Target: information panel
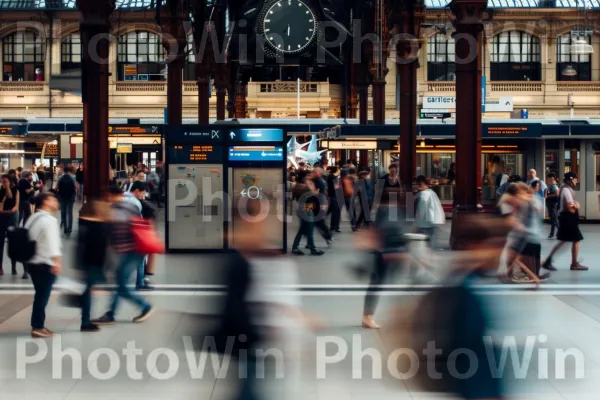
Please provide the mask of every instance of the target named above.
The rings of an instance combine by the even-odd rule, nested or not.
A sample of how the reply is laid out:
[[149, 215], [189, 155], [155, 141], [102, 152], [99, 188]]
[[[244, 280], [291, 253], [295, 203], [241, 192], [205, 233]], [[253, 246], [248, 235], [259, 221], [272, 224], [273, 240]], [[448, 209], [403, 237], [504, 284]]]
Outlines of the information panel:
[[241, 128], [239, 129], [230, 129], [228, 134], [229, 138], [234, 141], [255, 142], [280, 142], [284, 140], [283, 133], [283, 129], [265, 128]]
[[133, 144], [118, 143], [116, 149], [117, 153], [122, 154], [129, 154], [133, 152]]
[[509, 138], [535, 138], [541, 136], [541, 124], [523, 124], [489, 125], [483, 124], [482, 136], [486, 137]]
[[160, 134], [160, 127], [153, 125], [109, 125], [109, 134]]
[[229, 161], [253, 162], [282, 162], [284, 159], [283, 147], [279, 146], [234, 146], [229, 148]]
[[223, 162], [222, 150], [222, 146], [204, 145], [179, 145], [173, 146], [169, 149], [170, 152], [168, 161], [172, 164], [201, 163], [219, 164]]

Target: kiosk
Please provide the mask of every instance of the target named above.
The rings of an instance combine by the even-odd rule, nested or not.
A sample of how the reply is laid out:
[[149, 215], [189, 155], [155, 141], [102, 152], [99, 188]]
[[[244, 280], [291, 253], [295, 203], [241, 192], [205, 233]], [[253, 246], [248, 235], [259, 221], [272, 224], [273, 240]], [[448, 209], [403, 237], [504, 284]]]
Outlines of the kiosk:
[[167, 127], [165, 139], [166, 151], [166, 199], [166, 242], [168, 251], [221, 251], [234, 248], [239, 218], [244, 218], [244, 203], [250, 199], [267, 199], [268, 209], [262, 211], [261, 217], [265, 218], [272, 234], [267, 239], [269, 249], [286, 251], [285, 188], [286, 155], [283, 129], [219, 125], [201, 126], [184, 125]]

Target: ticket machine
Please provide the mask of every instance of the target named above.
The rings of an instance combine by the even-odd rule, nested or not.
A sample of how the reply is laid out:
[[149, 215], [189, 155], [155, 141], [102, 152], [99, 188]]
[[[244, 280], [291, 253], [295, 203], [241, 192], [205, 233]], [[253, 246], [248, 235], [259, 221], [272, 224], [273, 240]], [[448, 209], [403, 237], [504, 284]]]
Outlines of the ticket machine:
[[167, 207], [166, 240], [168, 250], [218, 250], [224, 248], [225, 238], [224, 230], [226, 197], [223, 192], [223, 142], [220, 130], [189, 128], [189, 130], [171, 129], [168, 134], [167, 158]]
[[228, 239], [230, 247], [236, 247], [236, 236], [240, 231], [240, 214], [244, 209], [244, 203], [249, 199], [257, 199], [268, 200], [268, 211], [264, 212], [264, 222], [269, 225], [267, 241], [267, 249], [286, 251], [287, 236], [285, 220], [285, 182], [286, 152], [284, 142], [283, 129], [261, 128], [238, 128], [228, 130], [229, 143], [227, 152], [228, 176], [228, 192], [231, 200]]

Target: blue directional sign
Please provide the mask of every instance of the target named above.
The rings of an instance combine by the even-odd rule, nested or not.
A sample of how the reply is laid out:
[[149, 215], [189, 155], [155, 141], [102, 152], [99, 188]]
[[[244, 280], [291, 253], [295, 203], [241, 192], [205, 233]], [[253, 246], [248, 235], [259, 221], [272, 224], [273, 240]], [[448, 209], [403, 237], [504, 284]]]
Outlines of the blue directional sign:
[[283, 146], [233, 146], [229, 148], [229, 161], [254, 162], [282, 162], [284, 158]]
[[284, 140], [283, 129], [265, 128], [234, 128], [228, 130], [228, 138], [233, 141], [252, 142], [281, 142]]

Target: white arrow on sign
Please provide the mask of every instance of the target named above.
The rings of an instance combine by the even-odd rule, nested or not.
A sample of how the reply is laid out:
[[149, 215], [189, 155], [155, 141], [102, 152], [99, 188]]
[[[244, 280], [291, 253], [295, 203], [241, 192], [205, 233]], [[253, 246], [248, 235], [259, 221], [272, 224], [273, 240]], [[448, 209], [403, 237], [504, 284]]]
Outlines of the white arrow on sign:
[[236, 136], [234, 132], [230, 132], [230, 135], [231, 139], [235, 138], [235, 136]]

